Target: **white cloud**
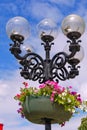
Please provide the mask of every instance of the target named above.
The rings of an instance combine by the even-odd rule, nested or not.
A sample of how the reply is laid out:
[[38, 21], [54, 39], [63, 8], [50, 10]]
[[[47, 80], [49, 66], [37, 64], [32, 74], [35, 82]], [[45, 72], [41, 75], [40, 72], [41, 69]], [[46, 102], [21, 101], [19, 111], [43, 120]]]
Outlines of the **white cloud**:
[[[40, 19], [41, 18], [50, 18], [55, 20], [56, 21], [60, 20], [58, 21], [60, 21], [62, 17], [62, 15], [58, 8], [54, 7], [56, 8], [52, 7], [52, 5], [50, 5], [47, 3], [42, 3], [36, 2], [35, 5], [33, 3], [32, 8], [32, 13], [34, 17], [35, 15], [35, 17]], [[41, 12], [41, 10], [42, 10], [42, 11]]]
[[40, 19], [39, 20], [46, 18], [50, 18], [54, 20], [59, 22], [62, 18], [63, 16], [63, 15], [59, 9], [59, 8], [55, 6], [55, 7], [51, 5], [53, 4], [49, 4], [48, 2], [45, 2], [33, 0], [34, 1], [30, 1], [24, 2], [23, 3], [20, 7], [21, 7], [21, 13], [22, 11], [25, 16], [26, 16], [30, 15], [29, 16], [36, 20]]

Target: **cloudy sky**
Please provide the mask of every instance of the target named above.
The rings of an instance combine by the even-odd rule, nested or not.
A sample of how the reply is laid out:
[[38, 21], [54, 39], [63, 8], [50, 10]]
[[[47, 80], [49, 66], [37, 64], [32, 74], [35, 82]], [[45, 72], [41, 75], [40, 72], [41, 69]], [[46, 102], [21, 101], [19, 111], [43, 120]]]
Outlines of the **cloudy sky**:
[[[4, 124], [4, 130], [20, 130], [18, 129], [25, 130], [40, 130], [40, 129], [44, 130], [44, 126], [43, 125], [39, 125], [33, 124], [24, 119], [21, 118], [17, 113], [18, 105], [16, 101], [15, 101], [13, 97], [18, 93], [19, 93], [20, 87], [22, 87], [22, 82], [26, 81], [20, 76], [20, 72], [19, 68], [20, 66], [14, 56], [10, 54], [9, 49], [9, 43], [13, 42], [8, 38], [8, 37], [6, 33], [6, 24], [10, 18], [17, 16], [21, 16], [26, 18], [29, 21], [30, 25], [30, 38], [26, 40], [25, 46], [31, 46], [32, 49], [37, 53], [42, 55], [43, 57], [44, 52], [42, 47], [40, 45], [41, 40], [40, 42], [37, 32], [36, 27], [39, 22], [43, 19], [46, 18], [50, 18], [56, 22], [58, 26], [59, 30], [58, 36], [55, 41], [55, 45], [53, 46], [52, 53], [53, 54], [57, 53], [58, 51], [62, 51], [66, 44], [67, 39], [63, 34], [61, 30], [61, 23], [64, 18], [65, 17], [70, 14], [76, 14], [81, 16], [85, 20], [86, 26], [87, 24], [87, 0], [13, 0], [3, 0], [1, 1], [0, 2], [0, 122]], [[81, 94], [83, 99], [87, 99], [87, 28], [86, 28], [84, 33], [81, 38], [82, 42], [81, 44], [84, 50], [84, 58], [82, 62], [80, 64], [81, 68], [80, 69], [80, 75], [74, 79], [59, 83], [62, 84], [66, 86], [72, 85], [75, 90], [77, 91]], [[55, 130], [77, 130], [77, 129], [80, 124], [81, 118], [87, 115], [85, 114], [87, 113], [83, 114], [83, 113], [73, 117], [69, 122], [67, 122], [65, 126], [61, 128], [58, 124], [52, 125], [52, 129]], [[27, 81], [31, 86], [35, 86], [39, 84], [36, 82]]]

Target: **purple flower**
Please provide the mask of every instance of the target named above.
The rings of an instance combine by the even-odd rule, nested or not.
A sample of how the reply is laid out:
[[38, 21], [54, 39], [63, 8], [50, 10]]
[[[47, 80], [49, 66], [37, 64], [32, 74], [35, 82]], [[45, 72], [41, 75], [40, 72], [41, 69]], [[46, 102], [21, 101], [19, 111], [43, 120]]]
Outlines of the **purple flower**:
[[79, 95], [78, 93], [78, 97], [81, 97], [80, 93]]
[[76, 95], [78, 93], [76, 92], [71, 92], [72, 95]]
[[17, 112], [20, 113], [20, 110], [18, 108]]
[[21, 103], [20, 101], [18, 105], [21, 105]]
[[81, 104], [82, 102], [82, 101], [80, 97], [77, 97], [77, 99]]
[[64, 121], [61, 125], [62, 128], [65, 124], [65, 123]]
[[20, 108], [16, 111], [19, 113], [21, 113], [23, 109], [24, 108]]

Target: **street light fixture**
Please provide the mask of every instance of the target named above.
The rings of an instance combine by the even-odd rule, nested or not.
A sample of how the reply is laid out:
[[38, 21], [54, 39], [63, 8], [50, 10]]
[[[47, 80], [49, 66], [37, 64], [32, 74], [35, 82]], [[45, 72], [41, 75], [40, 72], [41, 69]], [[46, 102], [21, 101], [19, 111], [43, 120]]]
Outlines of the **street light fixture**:
[[[19, 60], [22, 67], [21, 68], [21, 73], [20, 71], [21, 76], [27, 79], [35, 81], [38, 80], [40, 84], [41, 83], [44, 82], [48, 80], [57, 80], [55, 81], [59, 82], [59, 80], [63, 80], [63, 81], [67, 79], [74, 78], [79, 74], [78, 66], [77, 66], [80, 61], [83, 57], [84, 52], [83, 49], [79, 43], [82, 40], [78, 40], [84, 32], [85, 28], [85, 24], [83, 19], [80, 16], [73, 14], [68, 16], [63, 20], [61, 28], [64, 34], [69, 39], [68, 42], [70, 43], [68, 47], [68, 51], [63, 52], [59, 52], [52, 57], [54, 58], [50, 58], [50, 53], [52, 45], [54, 44], [53, 41], [57, 36], [58, 31], [57, 26], [53, 21], [49, 19], [45, 19], [41, 21], [38, 25], [39, 35], [43, 43], [40, 43], [44, 46], [45, 54], [45, 59], [44, 59], [39, 55], [35, 53], [28, 51], [26, 51], [26, 54], [22, 56], [22, 52], [21, 47], [23, 43], [23, 41], [29, 37], [29, 31], [30, 29], [28, 21], [25, 18], [21, 17], [15, 17], [9, 20], [6, 27], [6, 30], [9, 37], [14, 43], [15, 44], [11, 44], [10, 50], [13, 55]], [[67, 62], [69, 66], [69, 70], [67, 67]]]
[[[9, 20], [6, 26], [6, 30], [9, 38], [13, 41], [13, 44], [9, 45], [11, 46], [10, 49], [11, 53], [21, 62], [19, 62], [22, 67], [21, 66], [21, 71], [20, 73], [23, 78], [35, 81], [39, 80], [37, 81], [40, 83], [42, 83], [48, 80], [54, 80], [58, 82], [59, 82], [59, 80], [65, 81], [66, 79], [70, 79], [75, 78], [78, 74], [79, 76], [79, 69], [78, 71], [79, 66], [78, 65], [83, 58], [84, 54], [84, 53], [83, 49], [79, 43], [82, 40], [78, 40], [84, 32], [85, 30], [85, 23], [83, 19], [80, 16], [73, 14], [68, 16], [63, 20], [61, 27], [64, 34], [70, 40], [66, 41], [69, 43], [68, 46], [65, 47], [63, 52], [59, 52], [56, 54], [51, 58], [50, 57], [50, 53], [52, 45], [54, 45], [53, 40], [57, 37], [58, 31], [57, 25], [53, 21], [49, 19], [45, 19], [41, 21], [38, 25], [38, 30], [40, 39], [44, 42], [40, 44], [44, 46], [45, 54], [45, 59], [44, 59], [39, 55], [35, 53], [28, 50], [27, 52], [26, 50], [26, 54], [22, 55], [22, 51], [21, 46], [23, 45], [23, 41], [29, 37], [29, 31], [30, 29], [28, 21], [25, 18], [21, 17], [15, 17]], [[46, 120], [45, 129], [48, 130], [52, 129], [51, 128], [51, 121], [47, 119]]]

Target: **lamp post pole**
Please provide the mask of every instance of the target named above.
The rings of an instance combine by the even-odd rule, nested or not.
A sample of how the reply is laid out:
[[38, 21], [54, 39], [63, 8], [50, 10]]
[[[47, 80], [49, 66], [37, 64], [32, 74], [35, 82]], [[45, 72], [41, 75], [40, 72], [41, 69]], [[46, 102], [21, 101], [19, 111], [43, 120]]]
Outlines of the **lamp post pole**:
[[45, 119], [45, 130], [51, 130], [51, 119]]

